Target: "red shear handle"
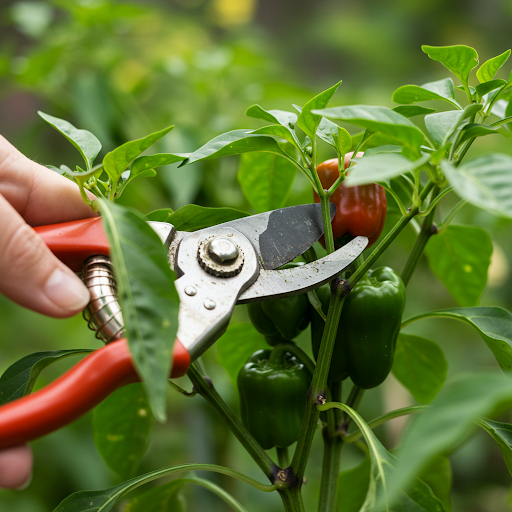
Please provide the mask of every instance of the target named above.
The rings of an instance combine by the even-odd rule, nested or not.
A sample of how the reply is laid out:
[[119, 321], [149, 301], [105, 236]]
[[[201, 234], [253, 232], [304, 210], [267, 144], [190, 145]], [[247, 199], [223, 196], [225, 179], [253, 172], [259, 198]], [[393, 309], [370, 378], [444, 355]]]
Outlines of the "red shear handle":
[[45, 243], [55, 255], [75, 272], [81, 271], [85, 260], [91, 256], [96, 255], [109, 255], [109, 243], [100, 217], [95, 217], [86, 219], [58, 224], [42, 226], [34, 228], [37, 233], [42, 237]]
[[[48, 386], [32, 394], [0, 407], [0, 449], [12, 447], [48, 434], [70, 423], [97, 405], [110, 394], [121, 386], [141, 381], [133, 365], [126, 339], [120, 339], [92, 353]], [[174, 362], [171, 377], [178, 377], [184, 375], [190, 364], [190, 356], [179, 340], [175, 341], [173, 353]]]

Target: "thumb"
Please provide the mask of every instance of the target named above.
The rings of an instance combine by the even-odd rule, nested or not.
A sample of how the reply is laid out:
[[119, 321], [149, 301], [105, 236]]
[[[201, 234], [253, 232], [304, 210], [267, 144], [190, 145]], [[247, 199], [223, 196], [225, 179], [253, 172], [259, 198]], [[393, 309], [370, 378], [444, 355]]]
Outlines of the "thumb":
[[4, 198], [0, 194], [0, 218], [3, 226], [0, 232], [0, 293], [17, 303], [25, 307], [52, 317], [68, 317], [78, 312], [86, 306], [90, 298], [89, 291], [77, 276], [54, 256], [41, 239]]

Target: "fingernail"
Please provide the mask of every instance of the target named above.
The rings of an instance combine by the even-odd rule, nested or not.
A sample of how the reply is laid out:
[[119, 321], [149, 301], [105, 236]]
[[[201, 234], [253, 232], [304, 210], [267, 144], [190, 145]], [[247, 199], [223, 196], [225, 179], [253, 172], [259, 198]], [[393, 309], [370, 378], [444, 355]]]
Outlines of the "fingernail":
[[79, 278], [60, 269], [56, 269], [51, 275], [45, 286], [45, 293], [50, 300], [62, 308], [69, 310], [81, 310], [87, 305], [90, 299], [90, 292], [85, 286]]
[[25, 490], [31, 484], [33, 477], [33, 473], [31, 472], [29, 477], [28, 478], [23, 484], [19, 486], [14, 488], [14, 490], [19, 491]]

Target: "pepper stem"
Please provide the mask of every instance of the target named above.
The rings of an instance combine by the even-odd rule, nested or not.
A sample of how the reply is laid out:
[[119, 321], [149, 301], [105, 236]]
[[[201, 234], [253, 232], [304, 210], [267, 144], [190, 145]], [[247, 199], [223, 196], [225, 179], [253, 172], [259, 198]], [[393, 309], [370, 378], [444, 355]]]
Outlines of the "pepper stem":
[[278, 460], [279, 466], [282, 468], [287, 468], [289, 465], [289, 460], [288, 447], [284, 448], [276, 447], [276, 449]]

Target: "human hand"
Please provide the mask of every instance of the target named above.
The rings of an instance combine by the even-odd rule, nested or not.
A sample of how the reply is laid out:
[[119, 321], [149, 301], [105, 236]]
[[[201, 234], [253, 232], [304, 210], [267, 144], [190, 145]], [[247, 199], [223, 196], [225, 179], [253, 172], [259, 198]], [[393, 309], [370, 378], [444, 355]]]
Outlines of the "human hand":
[[85, 307], [89, 299], [88, 290], [74, 273], [56, 258], [30, 226], [49, 224], [86, 218], [96, 215], [83, 201], [75, 184], [54, 172], [28, 159], [0, 136], [0, 217], [2, 221], [2, 229], [0, 233], [0, 293], [21, 305], [38, 312], [54, 317], [70, 317]]
[[[0, 233], [0, 293], [18, 304], [43, 314], [58, 318], [72, 316], [84, 308], [89, 300], [89, 292], [78, 277], [54, 256], [31, 226], [78, 220], [97, 215], [83, 202], [76, 184], [25, 157], [4, 138], [0, 135], [0, 217], [2, 221]], [[0, 451], [0, 487], [18, 488], [28, 484], [32, 470], [32, 453], [27, 444]]]

